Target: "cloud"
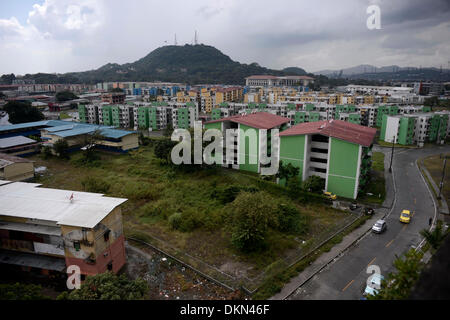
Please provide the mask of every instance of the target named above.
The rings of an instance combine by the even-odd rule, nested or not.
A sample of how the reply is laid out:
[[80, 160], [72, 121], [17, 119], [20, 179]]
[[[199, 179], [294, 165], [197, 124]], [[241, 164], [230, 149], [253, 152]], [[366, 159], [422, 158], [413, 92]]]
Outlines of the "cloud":
[[[450, 52], [448, 41], [450, 37], [450, 6], [448, 1], [442, 0], [421, 1], [417, 0], [345, 0], [301, 1], [279, 0], [275, 4], [270, 0], [198, 0], [194, 2], [179, 0], [154, 1], [129, 0], [125, 2], [117, 0], [46, 0], [29, 8], [28, 21], [22, 25], [15, 17], [7, 19], [0, 17], [0, 69], [4, 73], [60, 72], [79, 71], [97, 68], [109, 62], [118, 63], [133, 62], [166, 43], [172, 44], [176, 33], [178, 44], [193, 43], [194, 30], [198, 31], [199, 42], [215, 46], [234, 60], [246, 63], [257, 62], [261, 65], [273, 68], [296, 66], [312, 71], [332, 68], [339, 69], [360, 64], [389, 65], [446, 65]], [[368, 30], [366, 26], [366, 7], [375, 3], [381, 7], [382, 30]]]

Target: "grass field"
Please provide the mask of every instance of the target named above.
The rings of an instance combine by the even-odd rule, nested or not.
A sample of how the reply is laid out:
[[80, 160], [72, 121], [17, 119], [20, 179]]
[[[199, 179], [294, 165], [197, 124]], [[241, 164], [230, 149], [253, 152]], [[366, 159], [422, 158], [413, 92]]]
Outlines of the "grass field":
[[[113, 154], [105, 152], [97, 152], [102, 158], [89, 167], [78, 165], [81, 153], [73, 153], [70, 160], [52, 158], [45, 160], [39, 155], [32, 157], [36, 167], [43, 166], [48, 168], [47, 174], [35, 179], [45, 187], [103, 193], [109, 196], [123, 197], [129, 199], [122, 207], [124, 219], [124, 231], [126, 236], [139, 236], [171, 252], [183, 252], [233, 276], [238, 275], [253, 277], [257, 275], [273, 262], [291, 255], [309, 244], [315, 239], [321, 238], [353, 217], [350, 213], [339, 211], [322, 204], [294, 201], [286, 195], [285, 189], [273, 183], [263, 181], [256, 175], [229, 169], [217, 167], [187, 173], [162, 164], [155, 158], [152, 147], [147, 146], [126, 154]], [[278, 200], [295, 205], [308, 223], [308, 232], [300, 234], [287, 234], [272, 230], [267, 235], [267, 250], [250, 254], [243, 254], [231, 245], [231, 233], [224, 222], [226, 206], [211, 195], [230, 186], [253, 187], [269, 193]], [[183, 232], [173, 229], [168, 221], [169, 217], [180, 212], [189, 219], [189, 230]]]
[[[364, 202], [376, 203], [381, 205], [384, 201], [386, 193], [385, 187], [384, 168], [384, 153], [380, 152], [373, 152], [372, 157], [372, 164], [371, 179], [369, 183], [366, 187], [363, 195], [361, 195], [359, 199]], [[371, 193], [373, 195], [367, 195], [367, 193]]]
[[[434, 155], [424, 159], [423, 163], [430, 173], [435, 183], [438, 187], [442, 179], [443, 165], [444, 159], [440, 159], [440, 155]], [[446, 199], [449, 203], [450, 195], [450, 159], [447, 159], [446, 169], [445, 173], [444, 184], [442, 190], [442, 198]], [[447, 153], [446, 156], [450, 158], [450, 153]]]

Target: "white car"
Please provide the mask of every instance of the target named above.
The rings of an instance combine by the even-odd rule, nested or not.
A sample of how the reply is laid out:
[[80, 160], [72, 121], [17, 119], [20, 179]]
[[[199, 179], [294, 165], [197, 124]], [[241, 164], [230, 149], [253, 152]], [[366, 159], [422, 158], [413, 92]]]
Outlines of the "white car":
[[384, 279], [384, 276], [380, 275], [382, 274], [374, 273], [371, 279], [371, 283], [367, 285], [363, 294], [365, 296], [370, 295], [374, 295], [378, 293], [379, 288], [381, 288], [381, 284]]
[[375, 233], [381, 233], [385, 231], [387, 227], [386, 221], [382, 220], [378, 220], [374, 225], [372, 228], [372, 231]]

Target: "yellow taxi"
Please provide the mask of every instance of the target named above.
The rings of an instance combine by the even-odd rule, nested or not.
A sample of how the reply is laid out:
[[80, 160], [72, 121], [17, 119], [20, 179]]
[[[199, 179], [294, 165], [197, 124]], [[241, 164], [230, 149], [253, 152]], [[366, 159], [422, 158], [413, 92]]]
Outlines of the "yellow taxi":
[[411, 219], [411, 214], [409, 210], [403, 210], [400, 216], [400, 222], [405, 223], [409, 223]]
[[328, 198], [332, 200], [336, 200], [337, 196], [336, 195], [331, 193], [332, 192], [324, 192], [324, 195]]

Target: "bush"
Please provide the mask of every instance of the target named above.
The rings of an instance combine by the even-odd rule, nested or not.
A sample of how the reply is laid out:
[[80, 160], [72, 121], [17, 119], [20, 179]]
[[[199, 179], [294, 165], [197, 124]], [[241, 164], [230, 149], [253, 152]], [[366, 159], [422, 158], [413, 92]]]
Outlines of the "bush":
[[69, 293], [64, 293], [57, 297], [58, 300], [141, 300], [145, 298], [148, 290], [148, 286], [146, 282], [139, 278], [135, 280], [129, 280], [125, 274], [118, 276], [110, 272], [99, 274], [93, 276], [89, 276], [84, 283], [82, 283], [80, 288]]
[[105, 194], [109, 192], [110, 188], [110, 184], [104, 180], [92, 177], [87, 177], [81, 181], [82, 186], [84, 190], [88, 192], [101, 193]]
[[266, 247], [266, 235], [269, 225], [273, 225], [277, 223], [274, 219], [277, 209], [274, 201], [270, 195], [264, 192], [258, 192], [254, 193], [246, 192], [241, 192], [238, 196], [229, 206], [231, 213], [232, 242], [235, 247], [244, 252], [256, 251]]
[[128, 183], [123, 187], [122, 192], [126, 198], [137, 200], [144, 200], [142, 199], [151, 200], [156, 200], [160, 197], [161, 193], [160, 187], [156, 185], [152, 185], [148, 183], [141, 183], [137, 184], [133, 183]]
[[173, 214], [168, 218], [169, 225], [173, 228], [171, 229], [179, 230], [181, 225], [182, 219], [182, 213], [178, 212]]
[[255, 187], [245, 187], [233, 185], [228, 187], [222, 188], [213, 188], [211, 195], [212, 198], [217, 199], [223, 204], [225, 204], [233, 202], [239, 194], [242, 191], [254, 193], [259, 191], [259, 189]]
[[277, 217], [278, 222], [277, 225], [277, 229], [282, 232], [293, 233], [305, 233], [307, 230], [307, 223], [305, 218], [301, 214], [295, 206], [291, 204], [280, 203], [278, 204]]
[[38, 285], [30, 284], [14, 283], [16, 284], [0, 284], [0, 300], [46, 300], [51, 299], [41, 293], [42, 287]]
[[64, 159], [68, 159], [69, 157], [69, 152], [68, 154], [69, 146], [67, 140], [63, 139], [61, 139], [54, 143], [53, 148], [57, 156]]
[[303, 182], [303, 189], [309, 192], [317, 193], [321, 194], [325, 188], [325, 179], [321, 178], [317, 176], [310, 176], [308, 179]]
[[53, 155], [51, 148], [49, 146], [45, 146], [41, 148], [41, 153], [44, 159], [46, 160], [52, 157]]

